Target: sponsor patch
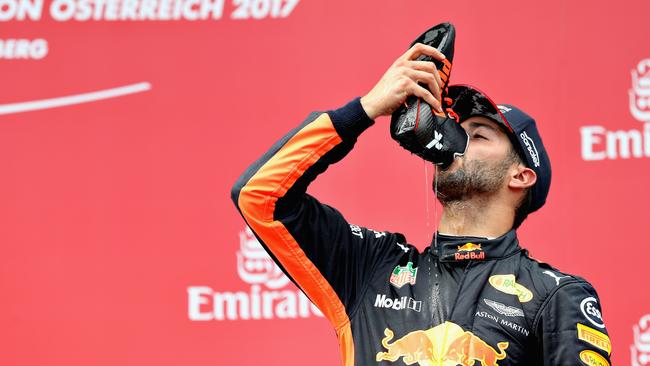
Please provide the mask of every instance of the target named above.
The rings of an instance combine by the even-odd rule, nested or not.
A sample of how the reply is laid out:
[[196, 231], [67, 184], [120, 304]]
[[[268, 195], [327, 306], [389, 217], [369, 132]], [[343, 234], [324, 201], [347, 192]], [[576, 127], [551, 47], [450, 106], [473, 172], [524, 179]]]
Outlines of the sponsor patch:
[[396, 310], [400, 310], [409, 309], [413, 310], [417, 312], [421, 312], [422, 301], [418, 301], [412, 298], [405, 296], [396, 299], [387, 297], [386, 295], [377, 294], [376, 301], [375, 299], [374, 307], [379, 308], [384, 308]]
[[585, 351], [580, 352], [580, 360], [585, 364], [591, 366], [610, 366], [609, 362], [603, 357], [595, 351], [587, 350], [583, 350]]
[[520, 134], [520, 136], [530, 155], [532, 160], [535, 167], [539, 167], [540, 163], [539, 154], [533, 140], [529, 137], [525, 131]]
[[609, 337], [605, 334], [599, 331], [585, 325], [577, 323], [577, 330], [579, 339], [588, 343], [608, 353], [608, 355], [611, 354], [611, 342]]
[[558, 275], [553, 272], [548, 270], [544, 270], [543, 273], [555, 279], [556, 283], [556, 286], [559, 285], [561, 279], [568, 278], [572, 277], [570, 276], [556, 276]]
[[475, 316], [478, 317], [491, 320], [498, 324], [502, 325], [502, 326], [510, 328], [522, 334], [527, 337], [529, 336], [530, 332], [529, 330], [515, 322], [506, 319], [493, 314], [486, 311], [476, 311]]
[[458, 253], [459, 252], [466, 252], [478, 250], [481, 250], [481, 244], [475, 244], [470, 242], [461, 246], [457, 246]]
[[457, 246], [457, 251], [454, 255], [454, 260], [481, 260], [485, 259], [485, 252], [481, 248], [481, 244], [475, 244], [470, 242], [465, 244], [461, 246]]
[[496, 289], [502, 292], [513, 295], [517, 296], [520, 302], [524, 303], [529, 301], [533, 299], [533, 295], [531, 291], [517, 282], [514, 274], [507, 274], [503, 275], [494, 275], [489, 278], [489, 283]]
[[583, 299], [580, 305], [580, 309], [587, 320], [595, 326], [599, 328], [604, 329], [605, 327], [600, 310], [598, 303], [596, 298], [592, 297], [588, 297]]
[[510, 306], [488, 299], [483, 299], [485, 303], [498, 313], [502, 315], [513, 317], [524, 317], [524, 313], [522, 309], [517, 308]]
[[417, 269], [418, 268], [414, 267], [412, 262], [408, 262], [406, 266], [396, 266], [390, 276], [389, 280], [392, 285], [398, 288], [400, 288], [406, 284], [414, 285], [416, 283]]

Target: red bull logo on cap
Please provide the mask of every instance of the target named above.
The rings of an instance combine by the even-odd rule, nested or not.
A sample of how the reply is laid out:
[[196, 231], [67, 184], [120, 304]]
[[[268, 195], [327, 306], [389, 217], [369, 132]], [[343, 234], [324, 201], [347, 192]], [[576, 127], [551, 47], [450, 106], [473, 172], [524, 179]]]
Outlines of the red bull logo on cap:
[[451, 322], [446, 322], [427, 330], [416, 330], [392, 342], [395, 333], [387, 327], [384, 332], [385, 336], [380, 343], [387, 351], [377, 353], [376, 362], [385, 361], [395, 362], [400, 359], [407, 365], [411, 365], [417, 362], [420, 366], [445, 365], [451, 364], [455, 365], [472, 366], [478, 361], [484, 366], [498, 366], [498, 361], [505, 359], [507, 355], [505, 351], [510, 343], [502, 342], [497, 343], [498, 352], [480, 338], [469, 331], [465, 331], [458, 325]]

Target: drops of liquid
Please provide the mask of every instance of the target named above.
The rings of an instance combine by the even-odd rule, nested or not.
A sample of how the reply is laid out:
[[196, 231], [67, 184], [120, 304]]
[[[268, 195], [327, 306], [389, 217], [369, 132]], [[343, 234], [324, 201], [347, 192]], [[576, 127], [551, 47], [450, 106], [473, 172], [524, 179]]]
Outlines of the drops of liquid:
[[[424, 161], [425, 185], [425, 196], [426, 200], [425, 215], [427, 235], [427, 243], [431, 243], [432, 227], [431, 223], [430, 206], [433, 205], [434, 216], [433, 219], [438, 224], [438, 208], [436, 202], [438, 194], [438, 189], [437, 185], [438, 181], [438, 170], [436, 165], [433, 165], [434, 172], [433, 183], [434, 198], [432, 201], [429, 197], [429, 193], [431, 188], [428, 181], [429, 176], [429, 163], [426, 161]], [[434, 246], [435, 249], [437, 242], [437, 234], [434, 238], [435, 241]], [[437, 226], [436, 231], [437, 233]]]
[[439, 223], [438, 212], [437, 213], [438, 206], [436, 202], [438, 195], [438, 167], [434, 166], [435, 171], [434, 172], [434, 219], [436, 222], [436, 227], [435, 244], [434, 242], [436, 249], [437, 247], [437, 235], [438, 227]]
[[430, 212], [429, 208], [430, 204], [429, 193], [430, 187], [428, 181], [429, 173], [428, 169], [429, 165], [427, 161], [423, 160], [424, 164], [425, 184], [425, 201], [426, 199], [425, 210], [426, 229], [427, 233], [427, 243], [431, 242], [430, 216]]

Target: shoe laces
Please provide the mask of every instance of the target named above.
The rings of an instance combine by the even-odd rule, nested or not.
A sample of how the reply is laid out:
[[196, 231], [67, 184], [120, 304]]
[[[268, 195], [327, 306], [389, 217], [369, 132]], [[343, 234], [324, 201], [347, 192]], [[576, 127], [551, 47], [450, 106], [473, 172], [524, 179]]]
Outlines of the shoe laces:
[[443, 97], [443, 103], [445, 106], [444, 108], [447, 115], [457, 121], [459, 121], [459, 117], [457, 114], [451, 107], [453, 105], [453, 101], [451, 98], [447, 97]]

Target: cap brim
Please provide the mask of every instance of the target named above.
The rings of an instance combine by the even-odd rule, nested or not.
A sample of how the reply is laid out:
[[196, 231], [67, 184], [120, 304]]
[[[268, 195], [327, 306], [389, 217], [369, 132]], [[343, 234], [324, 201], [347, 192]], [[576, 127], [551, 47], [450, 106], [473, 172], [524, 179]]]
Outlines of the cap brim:
[[477, 88], [470, 85], [462, 84], [449, 86], [447, 95], [453, 102], [451, 108], [458, 116], [460, 123], [473, 116], [481, 116], [489, 118], [503, 125], [509, 132], [514, 133], [512, 128], [495, 103], [484, 93]]

